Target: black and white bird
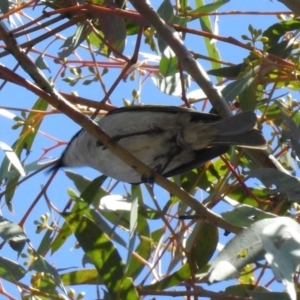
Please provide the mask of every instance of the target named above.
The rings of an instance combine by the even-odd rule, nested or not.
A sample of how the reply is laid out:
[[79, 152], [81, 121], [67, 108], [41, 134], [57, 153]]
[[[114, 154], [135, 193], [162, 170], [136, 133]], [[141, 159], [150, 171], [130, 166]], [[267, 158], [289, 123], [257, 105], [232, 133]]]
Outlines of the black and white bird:
[[[167, 177], [182, 173], [198, 166], [228, 151], [231, 145], [247, 148], [266, 149], [266, 142], [260, 131], [254, 128], [256, 123], [256, 114], [251, 111], [242, 112], [226, 119], [222, 119], [217, 115], [198, 112], [192, 109], [164, 106], [131, 106], [116, 109], [108, 113], [98, 121], [100, 128], [137, 158], [150, 167]], [[103, 174], [121, 181], [131, 183], [139, 183], [143, 182], [142, 176], [132, 168], [116, 156], [88, 132], [82, 129], [73, 137], [61, 157], [53, 168], [88, 166], [97, 170]]]

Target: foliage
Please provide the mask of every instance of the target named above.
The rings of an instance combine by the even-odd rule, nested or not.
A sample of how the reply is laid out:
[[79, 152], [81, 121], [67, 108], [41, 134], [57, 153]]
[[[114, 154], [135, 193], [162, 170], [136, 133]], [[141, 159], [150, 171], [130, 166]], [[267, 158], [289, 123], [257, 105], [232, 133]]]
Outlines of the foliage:
[[[155, 11], [144, 1], [80, 0], [0, 1], [2, 20], [0, 25], [1, 45], [0, 56], [6, 64], [0, 64], [1, 94], [9, 87], [10, 106], [0, 105], [0, 120], [9, 120], [9, 142], [1, 136], [0, 145], [3, 155], [0, 171], [0, 177], [3, 189], [0, 193], [3, 209], [0, 224], [3, 252], [0, 261], [1, 294], [9, 299], [83, 299], [86, 292], [88, 299], [135, 299], [159, 296], [222, 299], [263, 299], [274, 297], [280, 299], [295, 299], [298, 284], [297, 267], [300, 261], [297, 215], [299, 210], [299, 158], [300, 122], [299, 103], [295, 98], [299, 89], [299, 40], [300, 18], [290, 12], [280, 14], [261, 29], [253, 22], [239, 40], [219, 35], [213, 16], [232, 18], [237, 11], [226, 17], [228, 0], [217, 0], [206, 4], [201, 0], [160, 1]], [[106, 145], [106, 137], [87, 116], [95, 117], [122, 105], [155, 104], [170, 104], [174, 105], [193, 107], [207, 112], [212, 111], [224, 117], [241, 110], [254, 110], [257, 114], [257, 127], [263, 131], [270, 148], [266, 151], [234, 149], [201, 167], [168, 179], [154, 176], [155, 185], [128, 185], [86, 170], [45, 173], [52, 161], [46, 155], [59, 156], [63, 139], [69, 139], [76, 129], [68, 131], [70, 119], [98, 137]], [[224, 44], [233, 52], [243, 50], [243, 59], [237, 62], [232, 54], [229, 62], [222, 58]], [[233, 278], [238, 278], [238, 283], [223, 285], [224, 292], [214, 285], [204, 288], [204, 284]], [[116, 149], [114, 153], [130, 164], [130, 154]], [[274, 277], [287, 292], [272, 292]], [[142, 174], [152, 172], [138, 163], [135, 168]], [[27, 96], [19, 98], [17, 87]], [[219, 244], [226, 244], [224, 251], [219, 249]], [[56, 192], [60, 184], [64, 185], [62, 191]], [[17, 258], [12, 256], [11, 249], [17, 252]], [[203, 40], [203, 51], [198, 48]], [[9, 283], [9, 292], [3, 288]]]

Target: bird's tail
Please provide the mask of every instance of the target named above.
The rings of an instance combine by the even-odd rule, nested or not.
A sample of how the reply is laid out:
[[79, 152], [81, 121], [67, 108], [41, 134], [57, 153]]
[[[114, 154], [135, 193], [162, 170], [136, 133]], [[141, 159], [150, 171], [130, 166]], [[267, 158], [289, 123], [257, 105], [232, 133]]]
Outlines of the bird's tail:
[[254, 128], [256, 123], [256, 114], [252, 111], [247, 111], [238, 114], [229, 118], [213, 124], [212, 125], [218, 132], [214, 139], [211, 143], [213, 145], [223, 144], [228, 145], [233, 145], [240, 146], [245, 148], [262, 149], [267, 149], [267, 144], [265, 139], [260, 131]]

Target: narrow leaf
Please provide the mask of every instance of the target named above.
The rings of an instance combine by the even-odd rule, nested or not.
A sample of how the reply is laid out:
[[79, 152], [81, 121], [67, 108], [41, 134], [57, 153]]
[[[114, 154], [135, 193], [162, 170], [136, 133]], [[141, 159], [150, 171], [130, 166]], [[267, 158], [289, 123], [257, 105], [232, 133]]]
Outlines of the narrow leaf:
[[[181, 80], [180, 75], [181, 74], [177, 73], [176, 74], [172, 76], [164, 77], [161, 75], [157, 74], [153, 74], [151, 77], [154, 83], [163, 93], [174, 96], [181, 96], [182, 92]], [[184, 83], [185, 89], [188, 89], [191, 83], [190, 76], [186, 75], [188, 74], [183, 74], [184, 79]]]
[[[260, 168], [262, 169], [253, 170], [248, 173], [250, 177], [255, 177], [262, 181], [262, 182], [266, 187], [271, 188], [271, 193], [273, 194], [280, 193], [286, 197], [287, 197], [290, 202], [295, 202], [300, 203], [300, 182], [297, 178], [293, 176], [275, 169], [265, 168]], [[272, 187], [276, 184], [276, 188]]]
[[253, 79], [252, 77], [244, 77], [246, 78], [237, 79], [237, 80], [232, 82], [225, 87], [221, 92], [223, 96], [228, 102], [232, 101], [247, 87], [252, 83]]
[[12, 243], [12, 248], [18, 252], [19, 253], [21, 252], [27, 241], [27, 237], [22, 228], [18, 225], [1, 216], [0, 217], [0, 235], [3, 240], [7, 241]]
[[139, 299], [138, 293], [133, 285], [132, 280], [124, 276], [124, 264], [118, 252], [106, 234], [93, 222], [81, 214], [63, 214], [65, 219], [74, 233], [80, 245], [93, 262], [109, 292], [113, 299]]
[[0, 141], [0, 146], [1, 148], [4, 152], [8, 159], [11, 163], [19, 172], [22, 176], [26, 176], [25, 170], [24, 170], [22, 165], [18, 157], [15, 153], [11, 147], [10, 147], [5, 143]]
[[10, 281], [18, 281], [24, 277], [26, 273], [26, 271], [22, 266], [11, 260], [4, 257], [0, 257], [0, 277], [4, 279], [6, 279]]

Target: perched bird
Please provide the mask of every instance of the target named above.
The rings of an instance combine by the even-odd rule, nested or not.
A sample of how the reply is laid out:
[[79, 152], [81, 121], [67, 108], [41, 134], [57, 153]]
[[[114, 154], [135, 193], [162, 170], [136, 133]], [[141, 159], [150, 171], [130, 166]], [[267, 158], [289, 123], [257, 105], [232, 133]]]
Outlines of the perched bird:
[[[266, 142], [260, 131], [254, 128], [256, 121], [256, 116], [254, 112], [250, 111], [243, 112], [223, 120], [217, 115], [198, 112], [194, 110], [185, 108], [162, 106], [132, 106], [116, 109], [111, 111], [98, 121], [100, 128], [137, 158], [156, 171], [167, 177], [182, 173], [198, 166], [228, 151], [231, 144], [245, 148], [266, 149]], [[116, 156], [88, 132], [82, 129], [73, 137], [61, 157], [53, 168], [88, 166], [93, 168], [108, 176], [124, 182], [133, 183], [139, 183], [143, 182], [142, 176], [132, 168]]]

